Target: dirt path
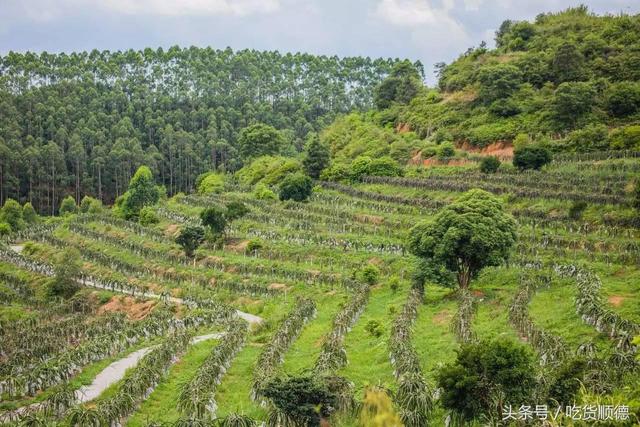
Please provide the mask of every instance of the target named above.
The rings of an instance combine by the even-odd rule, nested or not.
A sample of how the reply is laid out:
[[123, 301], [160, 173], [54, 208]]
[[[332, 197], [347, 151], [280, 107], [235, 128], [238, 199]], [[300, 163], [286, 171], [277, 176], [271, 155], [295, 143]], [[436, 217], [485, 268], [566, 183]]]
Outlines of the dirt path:
[[[75, 393], [76, 403], [79, 404], [85, 403], [93, 400], [100, 396], [105, 390], [122, 379], [128, 369], [135, 367], [155, 346], [151, 346], [136, 351], [112, 363], [95, 376], [93, 382], [89, 385], [80, 387]], [[43, 403], [37, 403], [19, 408], [13, 411], [0, 414], [0, 422], [5, 422], [16, 418], [28, 411], [41, 409]], [[221, 338], [224, 333], [213, 333], [194, 337], [191, 341], [192, 345], [208, 340]]]
[[[262, 323], [263, 319], [261, 317], [248, 313], [236, 310], [237, 315], [244, 320], [251, 324], [257, 324]], [[155, 299], [165, 299], [171, 302], [178, 304], [184, 304], [184, 301], [180, 298], [155, 294], [150, 292], [145, 292], [144, 297]], [[112, 290], [112, 289], [94, 282], [91, 280], [83, 280], [77, 282], [80, 283], [84, 286], [106, 290]], [[11, 250], [19, 254], [23, 251], [24, 245], [15, 244], [10, 246]]]

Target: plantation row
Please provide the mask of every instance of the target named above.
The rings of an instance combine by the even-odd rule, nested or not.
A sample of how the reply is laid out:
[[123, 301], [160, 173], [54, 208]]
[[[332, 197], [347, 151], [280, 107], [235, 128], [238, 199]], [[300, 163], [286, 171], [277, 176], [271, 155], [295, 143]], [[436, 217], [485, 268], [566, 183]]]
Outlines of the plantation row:
[[508, 183], [504, 185], [498, 185], [485, 182], [470, 181], [465, 177], [459, 177], [454, 175], [446, 179], [442, 177], [436, 180], [428, 179], [416, 179], [393, 177], [366, 176], [362, 178], [363, 183], [376, 184], [382, 184], [403, 187], [441, 191], [464, 192], [474, 188], [479, 188], [492, 193], [499, 194], [507, 193], [517, 197], [524, 198], [557, 199], [563, 200], [580, 201], [590, 203], [621, 205], [629, 203], [624, 194], [616, 194], [612, 188], [605, 187], [588, 192], [582, 192], [570, 191], [574, 188], [569, 186], [566, 190], [557, 190], [551, 186], [542, 185], [538, 188], [513, 186]]

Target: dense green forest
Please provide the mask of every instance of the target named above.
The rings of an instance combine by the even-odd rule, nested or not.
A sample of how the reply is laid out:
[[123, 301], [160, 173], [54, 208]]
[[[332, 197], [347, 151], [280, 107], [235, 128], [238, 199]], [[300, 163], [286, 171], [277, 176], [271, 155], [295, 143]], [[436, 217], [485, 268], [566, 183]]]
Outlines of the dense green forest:
[[478, 47], [470, 48], [450, 65], [440, 64], [436, 67], [439, 78], [437, 88], [422, 87], [417, 70], [411, 71], [409, 65], [397, 66], [393, 76], [376, 89], [377, 110], [364, 114], [355, 113], [339, 120], [325, 132], [324, 139], [333, 149], [334, 156], [343, 164], [360, 155], [374, 157], [387, 155], [404, 164], [420, 150], [423, 160], [438, 154], [443, 144], [453, 143], [456, 148], [480, 149], [495, 143], [517, 144], [538, 143], [555, 152], [587, 152], [607, 150], [636, 150], [640, 148], [640, 15], [600, 16], [590, 13], [586, 7], [577, 7], [558, 13], [539, 14], [534, 22], [505, 21], [496, 33], [496, 48], [490, 49], [483, 43]]
[[92, 194], [106, 202], [111, 202], [122, 193], [133, 173], [140, 164], [149, 165], [170, 194], [191, 190], [197, 176], [205, 170], [236, 170], [244, 163], [237, 146], [239, 130], [255, 123], [266, 123], [281, 131], [284, 142], [280, 148], [282, 154], [294, 155], [301, 150], [306, 135], [327, 125], [340, 113], [371, 108], [372, 90], [387, 74], [395, 61], [360, 57], [344, 58], [247, 50], [239, 51], [173, 47], [169, 49], [118, 52], [98, 51], [64, 54], [10, 53], [0, 59], [0, 203], [9, 197], [31, 202], [40, 213], [55, 213], [60, 200], [67, 194], [74, 194], [77, 202], [83, 194]]

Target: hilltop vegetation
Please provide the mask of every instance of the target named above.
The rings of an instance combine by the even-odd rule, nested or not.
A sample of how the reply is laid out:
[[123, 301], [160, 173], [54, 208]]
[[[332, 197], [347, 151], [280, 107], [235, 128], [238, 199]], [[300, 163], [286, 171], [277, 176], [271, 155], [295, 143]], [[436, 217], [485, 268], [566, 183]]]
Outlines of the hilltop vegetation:
[[[488, 49], [485, 44], [469, 49], [450, 65], [438, 65], [438, 88], [415, 87], [417, 71], [412, 75], [405, 70], [411, 64], [397, 64], [392, 72], [402, 76], [390, 78], [377, 88], [377, 111], [366, 115], [355, 114], [334, 123], [323, 135], [323, 140], [330, 145], [338, 162], [359, 155], [375, 156], [388, 155], [403, 165], [418, 151], [422, 152], [421, 160], [436, 156], [442, 143], [450, 142], [468, 149], [481, 148], [497, 143], [539, 143], [556, 152], [586, 152], [608, 150], [636, 150], [640, 148], [640, 16], [595, 16], [582, 6], [559, 13], [540, 14], [533, 22], [504, 22], [496, 34], [496, 49]], [[398, 94], [387, 87], [395, 85], [400, 88]]]

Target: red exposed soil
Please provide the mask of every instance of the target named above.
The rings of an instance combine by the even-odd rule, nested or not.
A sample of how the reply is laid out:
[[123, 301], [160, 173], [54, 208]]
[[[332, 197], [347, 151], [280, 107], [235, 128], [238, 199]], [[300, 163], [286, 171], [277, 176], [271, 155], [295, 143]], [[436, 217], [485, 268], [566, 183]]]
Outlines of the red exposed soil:
[[452, 316], [451, 312], [449, 310], [445, 309], [437, 313], [433, 316], [433, 323], [439, 325], [443, 325], [449, 323], [450, 320]]
[[126, 314], [129, 319], [138, 320], [145, 318], [152, 310], [156, 304], [156, 301], [151, 300], [139, 302], [134, 298], [129, 296], [113, 296], [111, 300], [98, 309], [98, 314], [110, 312], [121, 312]]
[[511, 160], [513, 157], [513, 153], [514, 149], [513, 144], [509, 141], [497, 141], [493, 143], [481, 148], [472, 146], [467, 141], [459, 145], [459, 148], [465, 151], [481, 155], [490, 156], [495, 156], [503, 160]]
[[411, 131], [410, 125], [407, 123], [399, 123], [396, 127], [395, 131], [400, 134], [406, 133]]
[[615, 307], [617, 307], [621, 306], [626, 299], [627, 298], [619, 295], [613, 295], [608, 297], [608, 302]]

